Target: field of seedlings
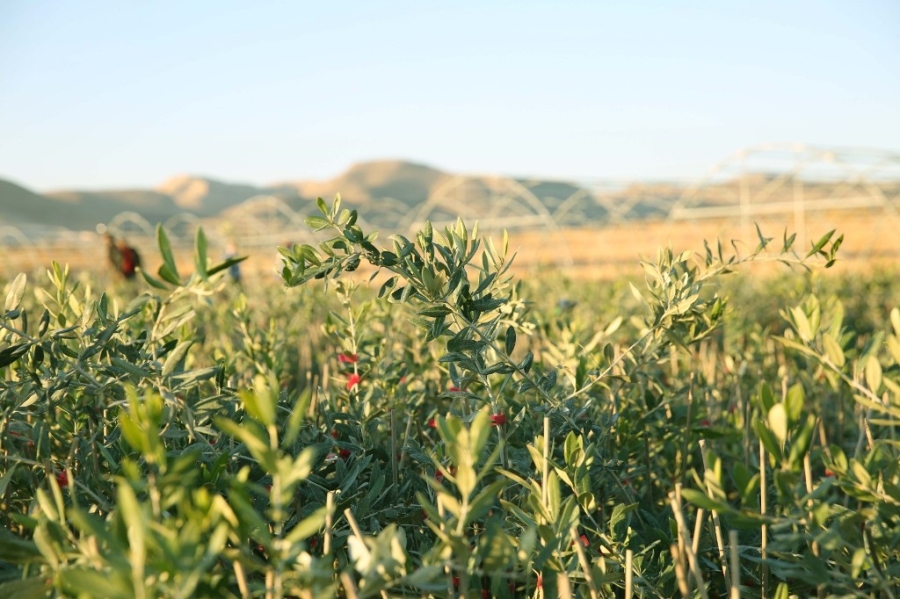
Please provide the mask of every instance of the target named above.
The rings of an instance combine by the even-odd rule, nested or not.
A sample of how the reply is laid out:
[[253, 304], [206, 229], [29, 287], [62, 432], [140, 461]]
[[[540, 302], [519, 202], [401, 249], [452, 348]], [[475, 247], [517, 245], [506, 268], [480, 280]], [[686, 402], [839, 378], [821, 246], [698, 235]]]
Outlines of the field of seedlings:
[[520, 280], [512, 276], [505, 238], [484, 238], [461, 222], [441, 232], [427, 226], [412, 239], [359, 229], [356, 212], [320, 201], [321, 214], [306, 223], [328, 237], [319, 244], [282, 248], [284, 285], [240, 286], [229, 279], [229, 264], [209, 261], [204, 233], [198, 229], [190, 273], [161, 228], [143, 280], [102, 285], [55, 262], [39, 277], [20, 275], [0, 283], [0, 593], [5, 597], [266, 597], [461, 597], [647, 597], [896, 597], [900, 590], [900, 279], [894, 271], [833, 272], [843, 237], [826, 231], [801, 248], [792, 237], [763, 230], [752, 248], [711, 239], [704, 248], [661, 248], [638, 280], [586, 283], [553, 276]]

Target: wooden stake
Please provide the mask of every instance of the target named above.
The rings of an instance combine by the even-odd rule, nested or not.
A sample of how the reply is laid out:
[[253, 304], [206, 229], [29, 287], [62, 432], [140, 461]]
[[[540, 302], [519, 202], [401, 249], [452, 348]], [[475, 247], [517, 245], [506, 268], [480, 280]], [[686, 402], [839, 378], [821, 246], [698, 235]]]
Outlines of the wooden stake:
[[733, 530], [729, 532], [731, 581], [730, 588], [730, 599], [740, 599], [740, 568], [739, 561], [738, 532]]
[[632, 599], [633, 593], [633, 551], [629, 548], [626, 552], [625, 577], [625, 599]]

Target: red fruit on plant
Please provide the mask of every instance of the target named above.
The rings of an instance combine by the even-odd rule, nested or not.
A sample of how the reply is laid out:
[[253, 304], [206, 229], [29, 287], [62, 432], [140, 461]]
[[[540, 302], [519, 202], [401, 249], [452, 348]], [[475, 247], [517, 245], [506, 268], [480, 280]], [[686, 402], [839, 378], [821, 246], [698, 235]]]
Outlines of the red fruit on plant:
[[356, 363], [360, 360], [357, 354], [340, 353], [338, 357], [339, 362], [344, 363]]
[[453, 585], [455, 588], [459, 586], [459, 577], [455, 575], [452, 577], [452, 581]]
[[431, 418], [427, 421], [426, 426], [430, 428], [436, 428], [437, 426], [435, 418]]
[[331, 432], [331, 436], [336, 439], [339, 438], [339, 434], [338, 431], [333, 429]]
[[360, 383], [361, 379], [360, 374], [354, 373], [349, 376], [346, 387], [349, 390], [356, 386]]
[[350, 457], [351, 453], [351, 451], [347, 449], [339, 449], [339, 454], [342, 459], [346, 460]]
[[68, 487], [69, 483], [68, 476], [66, 471], [62, 471], [56, 475], [56, 480], [59, 487], [62, 488]]
[[491, 595], [490, 591], [487, 589], [482, 589], [481, 595], [483, 599], [490, 599]]
[[503, 426], [506, 422], [506, 418], [505, 414], [499, 413], [501, 414], [495, 414], [491, 415], [492, 426]]
[[448, 392], [457, 393], [458, 393], [463, 391], [459, 388], [454, 386], [448, 389]]

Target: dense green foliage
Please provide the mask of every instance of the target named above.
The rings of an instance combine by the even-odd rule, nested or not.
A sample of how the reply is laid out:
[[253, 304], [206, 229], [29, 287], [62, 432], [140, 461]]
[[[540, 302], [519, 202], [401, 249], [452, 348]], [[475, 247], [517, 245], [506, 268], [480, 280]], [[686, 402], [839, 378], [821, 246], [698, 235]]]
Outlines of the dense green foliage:
[[[793, 254], [792, 239], [766, 240], [742, 257], [715, 247], [695, 256], [662, 250], [641, 283], [584, 284], [557, 280], [513, 282], [505, 247], [486, 246], [461, 224], [439, 234], [426, 227], [413, 242], [397, 235], [387, 249], [357, 227], [355, 213], [323, 204], [309, 225], [331, 235], [316, 246], [281, 248], [288, 287], [236, 288], [224, 277], [224, 264], [208, 268], [202, 231], [195, 247], [195, 274], [181, 276], [164, 231], [158, 234], [162, 266], [140, 287], [117, 286], [102, 292], [55, 264], [43, 286], [20, 277], [8, 283], [0, 322], [0, 590], [12, 596], [193, 597], [463, 596], [467, 597], [676, 596], [894, 596], [900, 586], [900, 464], [894, 426], [900, 414], [900, 288], [891, 274], [839, 278], [800, 266], [807, 260], [830, 263], [841, 240], [825, 235], [806, 257]], [[778, 259], [788, 264], [785, 276], [754, 280], [752, 262]], [[371, 285], [358, 275], [370, 263]]]

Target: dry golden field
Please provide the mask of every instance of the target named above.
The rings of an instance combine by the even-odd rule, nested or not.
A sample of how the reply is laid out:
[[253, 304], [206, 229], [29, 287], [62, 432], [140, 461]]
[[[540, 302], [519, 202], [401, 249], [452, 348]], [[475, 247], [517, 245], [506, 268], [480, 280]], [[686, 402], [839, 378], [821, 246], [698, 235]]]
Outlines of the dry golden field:
[[[572, 278], [599, 279], [639, 273], [638, 264], [641, 258], [653, 259], [659, 247], [670, 247], [675, 251], [693, 250], [702, 253], [704, 240], [721, 240], [727, 251], [733, 239], [741, 251], [751, 251], [758, 242], [753, 220], [743, 225], [737, 220], [709, 220], [699, 221], [669, 221], [637, 220], [616, 226], [510, 231], [510, 252], [516, 252], [514, 271], [534, 275], [552, 271]], [[765, 236], [773, 238], [773, 247], [780, 247], [784, 231], [798, 232], [795, 249], [804, 253], [817, 238], [834, 228], [845, 237], [836, 268], [859, 268], [874, 265], [896, 263], [900, 258], [900, 217], [883, 211], [844, 210], [806, 214], [804, 223], [795, 223], [792, 218], [771, 217], [755, 220]], [[106, 270], [105, 250], [99, 236], [77, 244], [50, 244], [43, 246], [16, 246], [1, 248], [3, 255], [0, 277], [9, 277], [19, 272], [31, 272], [48, 266], [53, 260], [69, 264], [73, 271], [85, 270], [99, 272]], [[285, 240], [273, 240], [272, 244], [238, 248], [241, 253], [250, 256], [241, 268], [248, 278], [275, 281], [276, 246]], [[146, 269], [155, 270], [159, 262], [153, 239], [131, 239], [141, 251]], [[176, 248], [187, 273], [191, 268], [191, 246]], [[499, 243], [502, 232], [485, 232]], [[212, 259], [218, 258], [222, 248], [211, 248]]]

